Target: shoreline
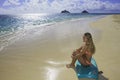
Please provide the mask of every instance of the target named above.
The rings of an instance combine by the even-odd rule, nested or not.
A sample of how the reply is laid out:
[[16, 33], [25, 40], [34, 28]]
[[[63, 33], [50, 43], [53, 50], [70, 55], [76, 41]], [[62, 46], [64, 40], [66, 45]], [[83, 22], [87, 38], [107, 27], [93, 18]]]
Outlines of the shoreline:
[[[70, 80], [78, 80], [75, 72], [71, 69], [67, 69], [65, 65], [69, 63], [71, 60], [70, 56], [74, 49], [79, 48], [82, 42], [82, 36], [84, 32], [90, 32], [93, 34], [94, 40], [97, 50], [94, 56], [93, 56], [95, 59], [98, 65], [99, 70], [100, 70], [104, 71], [103, 76], [108, 78], [111, 80], [116, 80], [120, 79], [118, 75], [119, 75], [119, 71], [116, 73], [114, 73], [114, 69], [116, 71], [114, 68], [118, 69], [119, 65], [120, 64], [116, 64], [116, 60], [119, 60], [119, 54], [114, 55], [110, 52], [114, 52], [116, 50], [119, 52], [119, 45], [115, 46], [118, 47], [118, 48], [114, 50], [113, 48], [113, 51], [107, 51], [109, 47], [112, 50], [111, 47], [113, 41], [114, 43], [114, 39], [111, 40], [111, 42], [108, 41], [106, 40], [106, 36], [108, 36], [107, 39], [110, 40], [109, 39], [111, 35], [107, 34], [112, 30], [107, 31], [109, 27], [103, 28], [105, 27], [101, 27], [101, 25], [103, 26], [107, 24], [108, 27], [109, 25], [109, 20], [113, 19], [111, 18], [107, 18], [110, 16], [106, 16], [106, 17], [95, 20], [91, 19], [93, 21], [87, 20], [82, 20], [84, 21], [79, 20], [75, 21], [68, 21], [64, 23], [59, 23], [49, 26], [41, 35], [39, 31], [37, 33], [38, 28], [32, 32], [28, 32], [33, 34], [31, 35], [27, 35], [27, 37], [23, 37], [23, 39], [19, 40], [2, 50], [0, 56], [0, 79], [3, 80], [35, 80], [33, 79], [40, 80], [65, 80], [63, 79]], [[108, 52], [112, 55], [110, 57], [106, 54], [104, 54]], [[120, 33], [113, 29], [113, 26], [112, 29], [116, 33], [114, 34]], [[117, 58], [114, 60], [108, 60], [109, 58], [112, 59]], [[112, 74], [110, 70], [110, 69], [113, 69]], [[111, 75], [116, 74], [116, 77]], [[111, 22], [110, 22], [110, 24], [116, 24]], [[113, 35], [112, 35], [112, 37], [117, 37]], [[107, 66], [110, 65], [109, 69]], [[115, 65], [111, 65], [109, 64], [113, 64]], [[105, 62], [106, 60], [106, 63], [102, 63]], [[108, 42], [107, 44], [106, 41]]]
[[[34, 80], [32, 79], [41, 80], [49, 80], [47, 79], [56, 80], [62, 80], [67, 79], [65, 80], [77, 79], [75, 72], [73, 70], [67, 69], [65, 65], [69, 63], [71, 59], [70, 56], [74, 49], [79, 48], [82, 42], [82, 36], [84, 32], [89, 31], [93, 32], [95, 30], [92, 30], [89, 26], [88, 22], [92, 22], [90, 21], [85, 19], [83, 20], [71, 21], [67, 21], [63, 23], [58, 23], [47, 27], [45, 31], [41, 33], [38, 28], [35, 30], [31, 32], [30, 32], [22, 39], [10, 45], [0, 52], [0, 65], [3, 65], [1, 66], [0, 67], [0, 79], [3, 80], [10, 80], [8, 79], [15, 80]], [[32, 35], [30, 35], [28, 34], [32, 33]], [[71, 77], [68, 76], [72, 76], [72, 79]], [[50, 77], [53, 76], [53, 78]]]
[[[14, 44], [14, 42], [18, 41], [25, 37], [30, 36], [32, 36], [27, 34], [34, 32], [32, 33], [35, 33], [35, 30], [37, 32], [37, 30], [40, 30], [40, 31], [38, 31], [39, 35], [41, 31], [41, 33], [41, 34], [47, 30], [48, 29], [57, 24], [60, 25], [58, 24], [63, 24], [72, 22], [76, 22], [77, 20], [77, 22], [81, 21], [79, 22], [83, 21], [81, 22], [86, 21], [87, 24], [95, 21], [96, 20], [100, 19], [101, 18], [105, 17], [105, 15], [100, 15], [98, 16], [93, 16], [95, 17], [92, 16], [91, 18], [93, 18], [95, 19], [91, 19], [89, 18], [91, 17], [88, 17], [76, 19], [66, 20], [58, 22], [54, 22], [38, 25], [40, 26], [37, 25], [36, 27], [28, 29], [27, 28], [18, 30], [19, 31], [13, 32], [12, 31], [9, 35], [8, 33], [7, 36], [2, 35], [3, 37], [1, 37], [1, 43], [0, 41], [1, 45], [0, 46], [0, 52], [5, 48], [9, 46], [10, 45]], [[6, 39], [2, 39], [3, 38], [5, 38]], [[6, 38], [4, 37], [6, 37], [8, 38]], [[9, 36], [10, 35], [10, 38]]]

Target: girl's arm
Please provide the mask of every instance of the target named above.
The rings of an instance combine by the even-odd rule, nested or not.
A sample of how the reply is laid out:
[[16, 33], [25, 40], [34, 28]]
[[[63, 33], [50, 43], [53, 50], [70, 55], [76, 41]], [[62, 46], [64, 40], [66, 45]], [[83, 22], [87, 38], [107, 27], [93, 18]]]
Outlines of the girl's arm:
[[82, 47], [81, 47], [78, 49], [75, 50], [79, 52], [82, 50]]
[[86, 46], [83, 46], [80, 52], [81, 57], [86, 51], [87, 51], [88, 47], [89, 46], [84, 45]]
[[75, 57], [75, 56], [79, 55], [80, 52], [82, 48], [81, 46], [78, 50], [77, 48], [75, 51], [74, 50], [71, 57]]
[[[78, 57], [76, 56], [81, 56], [85, 53], [88, 48], [86, 45], [80, 48], [80, 49], [75, 52], [79, 53], [75, 56]], [[80, 51], [79, 52], [79, 50], [80, 50]]]

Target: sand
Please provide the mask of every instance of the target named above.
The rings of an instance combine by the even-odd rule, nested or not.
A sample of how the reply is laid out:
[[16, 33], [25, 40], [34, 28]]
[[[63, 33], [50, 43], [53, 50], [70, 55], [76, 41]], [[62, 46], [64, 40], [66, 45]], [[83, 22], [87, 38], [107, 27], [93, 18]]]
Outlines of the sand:
[[107, 78], [109, 78], [109, 80], [119, 80], [120, 79], [119, 74], [120, 73], [119, 66], [120, 65], [118, 61], [120, 61], [119, 56], [120, 49], [119, 51], [120, 43], [117, 41], [120, 41], [120, 35], [119, 37], [120, 30], [119, 26], [120, 20], [120, 15], [115, 15], [111, 16], [108, 16], [99, 20], [95, 21], [94, 20], [96, 19], [85, 19], [75, 20], [57, 23], [53, 25], [48, 25], [43, 32], [39, 31], [39, 27], [29, 32], [21, 39], [10, 45], [4, 49], [0, 52], [0, 80], [78, 80], [78, 79], [74, 70], [72, 69], [67, 69], [65, 65], [71, 61], [70, 54], [77, 48], [79, 48], [82, 43], [82, 35], [86, 32], [91, 32], [93, 35], [94, 40], [96, 47], [96, 53], [94, 57], [98, 65], [98, 68], [104, 72], [104, 74], [99, 76], [101, 76], [99, 80], [108, 80]]
[[110, 15], [112, 16], [108, 16], [95, 22], [94, 22], [91, 24], [89, 25], [93, 26], [93, 27], [98, 29], [101, 30], [101, 40], [100, 38], [99, 42], [96, 43], [97, 50], [95, 56], [94, 56], [96, 60], [100, 70], [102, 70], [104, 73], [105, 77], [109, 78], [109, 80], [119, 80], [120, 78], [119, 73], [120, 75], [120, 69], [119, 71], [120, 63], [120, 41], [119, 43], [120, 39], [120, 15]]

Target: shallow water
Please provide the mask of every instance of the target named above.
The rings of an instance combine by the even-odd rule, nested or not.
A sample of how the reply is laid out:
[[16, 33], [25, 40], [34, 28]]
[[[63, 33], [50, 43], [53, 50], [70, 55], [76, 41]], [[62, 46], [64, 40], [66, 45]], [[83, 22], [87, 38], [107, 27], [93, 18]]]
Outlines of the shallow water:
[[[46, 30], [46, 26], [48, 26], [53, 25], [59, 22], [64, 22], [68, 20], [73, 20], [80, 19], [89, 18], [101, 16], [102, 15], [84, 14], [85, 15], [81, 14], [49, 14], [51, 15], [45, 14], [25, 14], [21, 15], [0, 15], [0, 51], [10, 44], [11, 44], [18, 40], [22, 38], [27, 34], [29, 33], [29, 35], [32, 35], [33, 32], [36, 32], [37, 35], [38, 33], [41, 34], [43, 30], [44, 31]], [[39, 30], [39, 31], [37, 30], [38, 28]]]

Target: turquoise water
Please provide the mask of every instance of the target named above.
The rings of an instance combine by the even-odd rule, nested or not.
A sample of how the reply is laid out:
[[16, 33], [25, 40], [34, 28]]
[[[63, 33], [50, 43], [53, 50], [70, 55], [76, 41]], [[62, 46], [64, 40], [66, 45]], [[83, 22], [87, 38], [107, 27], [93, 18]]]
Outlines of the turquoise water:
[[75, 13], [77, 14], [50, 14], [52, 15], [42, 14], [43, 15], [39, 14], [31, 14], [17, 15], [0, 15], [0, 35], [7, 34], [5, 33], [13, 32], [20, 29], [26, 29], [26, 27], [27, 26], [29, 25], [30, 27], [27, 27], [29, 29], [32, 25], [33, 26], [35, 26], [32, 28], [35, 28], [36, 25], [40, 25], [38, 26], [45, 24], [59, 22], [63, 21], [68, 20], [74, 19], [81, 18], [89, 17], [98, 16], [97, 14], [91, 15], [93, 14], [79, 14]]
[[25, 32], [30, 30], [34, 30], [32, 29], [39, 27], [42, 31], [45, 27], [45, 25], [50, 25], [55, 23], [64, 21], [69, 20], [79, 19], [84, 18], [89, 18], [97, 16], [106, 15], [104, 14], [85, 14], [74, 13], [70, 14], [48, 14], [50, 15], [46, 14], [31, 14], [15, 15], [0, 15], [0, 50], [2, 50], [5, 46], [14, 41], [17, 39], [20, 39], [23, 35], [24, 37]]
[[0, 36], [6, 34], [10, 32], [12, 32], [16, 31], [20, 29], [27, 29], [31, 28], [32, 25], [32, 28], [36, 28], [34, 27], [39, 26], [45, 24], [59, 22], [67, 20], [76, 19], [81, 18], [92, 17], [100, 15], [106, 15], [104, 14], [85, 14], [73, 13], [71, 14], [50, 14], [52, 15], [42, 14], [43, 15], [39, 14], [31, 14], [15, 15], [0, 15]]

